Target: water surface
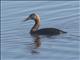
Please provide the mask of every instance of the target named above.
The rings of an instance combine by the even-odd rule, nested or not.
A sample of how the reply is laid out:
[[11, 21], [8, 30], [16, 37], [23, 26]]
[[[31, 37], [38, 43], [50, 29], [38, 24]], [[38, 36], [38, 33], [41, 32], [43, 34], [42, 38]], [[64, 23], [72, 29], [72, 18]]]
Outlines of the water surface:
[[[4, 60], [79, 60], [79, 48], [80, 36], [79, 32], [80, 34], [79, 27], [80, 15], [79, 11], [80, 9], [79, 4], [80, 2], [78, 1], [49, 1], [51, 2], [47, 1], [2, 1], [1, 4], [1, 59]], [[39, 38], [41, 39], [36, 43], [40, 43], [39, 47], [35, 48], [33, 48], [37, 45], [36, 44], [34, 40], [30, 34], [29, 33], [30, 30], [34, 23], [35, 22], [31, 21], [23, 22], [25, 16], [27, 16], [32, 13], [35, 12], [40, 15], [41, 19], [41, 26], [40, 28], [50, 27], [54, 28], [58, 28], [59, 29], [67, 32], [67, 34], [60, 35], [51, 37], [49, 38], [43, 36]]]

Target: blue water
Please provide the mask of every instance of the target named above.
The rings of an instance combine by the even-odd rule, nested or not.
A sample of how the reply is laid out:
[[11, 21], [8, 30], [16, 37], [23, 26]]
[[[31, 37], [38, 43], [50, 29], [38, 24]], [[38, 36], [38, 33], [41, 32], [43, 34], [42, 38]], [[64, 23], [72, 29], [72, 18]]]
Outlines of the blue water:
[[[47, 1], [2, 1], [1, 4], [1, 60], [79, 60], [79, 55], [80, 57], [79, 50], [80, 36], [79, 32], [80, 34], [79, 27], [80, 19], [80, 15], [79, 11], [80, 9], [79, 4], [80, 2], [78, 1], [49, 1], [51, 2]], [[32, 13], [34, 12], [40, 15], [41, 19], [41, 24], [40, 28], [51, 27], [59, 29], [67, 32], [67, 34], [63, 34], [58, 36], [54, 36], [49, 38], [45, 37], [41, 37], [40, 41], [39, 42], [41, 45], [35, 49], [34, 50], [35, 45], [34, 40], [30, 34], [29, 33], [29, 32], [31, 28], [34, 23], [33, 21], [29, 21], [23, 22], [23, 20], [24, 20], [26, 16], [28, 16]]]

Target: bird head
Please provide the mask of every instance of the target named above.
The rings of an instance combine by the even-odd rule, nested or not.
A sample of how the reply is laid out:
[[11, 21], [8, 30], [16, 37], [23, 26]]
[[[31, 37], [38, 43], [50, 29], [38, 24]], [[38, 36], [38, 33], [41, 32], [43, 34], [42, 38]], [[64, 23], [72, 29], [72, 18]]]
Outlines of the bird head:
[[33, 13], [29, 15], [24, 21], [33, 20], [35, 20], [37, 15], [35, 14], [37, 13]]

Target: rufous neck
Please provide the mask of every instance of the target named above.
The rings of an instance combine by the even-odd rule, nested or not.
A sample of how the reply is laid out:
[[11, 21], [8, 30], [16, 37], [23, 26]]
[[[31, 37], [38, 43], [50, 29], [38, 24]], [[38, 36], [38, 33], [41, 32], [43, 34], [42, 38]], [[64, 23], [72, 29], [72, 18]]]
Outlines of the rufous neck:
[[35, 19], [35, 21], [34, 19], [35, 23], [31, 30], [31, 32], [33, 32], [37, 31], [40, 25], [40, 19]]

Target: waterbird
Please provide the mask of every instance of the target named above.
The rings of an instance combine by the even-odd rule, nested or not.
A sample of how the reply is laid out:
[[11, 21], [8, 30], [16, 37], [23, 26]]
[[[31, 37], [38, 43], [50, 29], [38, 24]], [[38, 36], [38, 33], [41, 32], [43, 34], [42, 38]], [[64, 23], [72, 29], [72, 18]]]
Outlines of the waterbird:
[[63, 33], [68, 33], [66, 32], [65, 32], [56, 28], [48, 28], [38, 29], [40, 26], [40, 16], [38, 14], [34, 13], [30, 14], [24, 21], [33, 20], [35, 23], [30, 32], [30, 34], [34, 36], [37, 35], [41, 35], [50, 36], [57, 35]]

